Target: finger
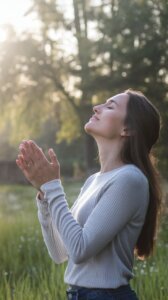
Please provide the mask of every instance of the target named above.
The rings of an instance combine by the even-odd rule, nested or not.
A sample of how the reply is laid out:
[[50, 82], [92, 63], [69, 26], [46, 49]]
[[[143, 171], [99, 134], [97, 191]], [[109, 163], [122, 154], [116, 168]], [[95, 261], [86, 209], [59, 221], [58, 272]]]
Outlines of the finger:
[[50, 158], [52, 164], [53, 163], [54, 165], [58, 165], [59, 164], [56, 154], [53, 149], [49, 149], [48, 153]]
[[25, 165], [23, 160], [21, 156], [20, 154], [16, 160], [16, 163], [17, 165], [23, 173], [24, 175], [27, 179], [28, 180], [30, 181], [30, 168]]
[[24, 146], [20, 146], [22, 147], [19, 147], [20, 153], [22, 156], [25, 162], [28, 164], [28, 162], [32, 161], [31, 160], [31, 158], [27, 150], [25, 150]]
[[19, 145], [24, 145], [25, 142], [27, 142], [27, 140], [22, 140], [21, 144]]
[[19, 164], [22, 169], [23, 170], [27, 170], [28, 169], [27, 164], [27, 162], [25, 161], [23, 156], [22, 155], [18, 155], [19, 163]]
[[32, 152], [33, 154], [34, 152], [34, 145], [33, 147], [34, 142], [31, 140], [29, 140], [28, 143], [30, 148]]
[[20, 152], [25, 163], [27, 167], [32, 167], [34, 164], [32, 157], [28, 152], [27, 150], [27, 153], [23, 147], [22, 149], [21, 147]]
[[30, 152], [29, 149], [27, 145], [27, 141], [22, 141], [22, 142], [19, 146], [19, 148], [20, 152], [23, 148], [24, 149], [24, 153], [29, 153]]
[[27, 170], [28, 165], [30, 168], [31, 164], [32, 163], [27, 164], [26, 161], [24, 164], [24, 161], [23, 163], [21, 159], [16, 159], [16, 163], [18, 166], [22, 171]]
[[39, 157], [43, 157], [44, 159], [45, 156], [42, 150], [35, 142], [31, 140], [30, 142], [29, 140], [29, 144], [31, 148], [34, 155], [35, 159], [39, 159]]
[[31, 146], [32, 150], [40, 150], [40, 147], [34, 142], [36, 141], [30, 140], [29, 141], [29, 145]]
[[19, 146], [19, 152], [21, 148], [24, 148], [24, 142], [22, 141]]
[[25, 140], [27, 141], [22, 141], [21, 148], [22, 146], [25, 150], [26, 151], [30, 154], [28, 155], [32, 155], [32, 150], [29, 144], [29, 141]]
[[[39, 150], [36, 149], [36, 147], [34, 147], [34, 142], [30, 140], [29, 141], [25, 141], [19, 148], [20, 148], [21, 152], [24, 156], [24, 157], [27, 162], [32, 162], [30, 163], [35, 164], [39, 158]], [[37, 147], [38, 149], [38, 146]]]
[[22, 169], [21, 164], [19, 159], [16, 159], [16, 163], [19, 168]]
[[22, 140], [21, 144], [19, 145], [25, 145], [27, 142], [27, 140]]

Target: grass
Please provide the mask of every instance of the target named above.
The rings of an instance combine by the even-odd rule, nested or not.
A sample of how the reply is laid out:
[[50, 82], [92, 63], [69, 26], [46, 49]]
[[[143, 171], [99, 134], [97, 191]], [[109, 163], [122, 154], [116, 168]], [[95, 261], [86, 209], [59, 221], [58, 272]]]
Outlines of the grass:
[[[0, 186], [0, 300], [66, 300], [65, 293], [66, 286], [63, 281], [63, 276], [66, 264], [57, 265], [50, 259], [42, 238], [40, 226], [37, 217], [37, 212], [34, 189], [29, 186], [5, 186]], [[168, 260], [168, 238], [167, 234], [168, 224], [168, 217], [164, 216], [162, 228], [157, 246], [155, 255], [147, 261], [143, 262], [139, 261], [135, 261], [135, 266], [134, 270], [135, 276], [132, 281], [132, 285], [135, 289], [139, 296], [140, 300], [168, 300], [168, 289], [167, 285], [168, 271], [166, 264]], [[68, 201], [71, 205], [79, 192], [82, 182], [63, 182]], [[167, 185], [164, 186], [167, 190]]]

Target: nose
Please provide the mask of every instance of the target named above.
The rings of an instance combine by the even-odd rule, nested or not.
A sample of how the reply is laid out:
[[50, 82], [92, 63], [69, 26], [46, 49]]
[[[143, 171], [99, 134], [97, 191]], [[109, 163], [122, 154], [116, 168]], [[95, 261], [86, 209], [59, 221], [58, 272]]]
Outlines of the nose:
[[100, 109], [100, 105], [96, 105], [93, 107], [93, 111], [96, 113], [99, 113]]

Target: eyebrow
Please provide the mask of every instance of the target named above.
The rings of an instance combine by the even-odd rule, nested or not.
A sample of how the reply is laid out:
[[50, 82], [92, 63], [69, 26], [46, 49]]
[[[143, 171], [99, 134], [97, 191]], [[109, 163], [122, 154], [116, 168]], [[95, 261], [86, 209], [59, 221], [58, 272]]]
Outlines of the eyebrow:
[[109, 99], [105, 102], [107, 103], [111, 103], [109, 104], [114, 103], [117, 105], [119, 104], [114, 100], [112, 99]]

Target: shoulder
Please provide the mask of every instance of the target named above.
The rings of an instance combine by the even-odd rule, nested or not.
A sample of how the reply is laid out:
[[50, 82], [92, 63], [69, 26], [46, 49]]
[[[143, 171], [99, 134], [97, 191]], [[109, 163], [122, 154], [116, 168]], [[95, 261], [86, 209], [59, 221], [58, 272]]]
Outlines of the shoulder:
[[116, 190], [118, 194], [119, 190], [123, 193], [124, 192], [132, 192], [142, 194], [140, 195], [148, 193], [149, 187], [148, 180], [147, 178], [141, 170], [137, 167], [135, 165], [129, 164], [116, 171], [113, 175], [108, 181], [104, 187], [105, 190], [109, 189]]
[[121, 169], [117, 172], [116, 173], [115, 179], [126, 180], [132, 182], [137, 182], [141, 183], [148, 184], [148, 180], [144, 173], [136, 166], [132, 164], [128, 164], [130, 165], [126, 165]]
[[118, 203], [122, 205], [124, 205], [125, 209], [128, 208], [130, 209], [130, 204], [134, 210], [135, 208], [135, 212], [140, 206], [142, 210], [143, 209], [144, 209], [148, 203], [149, 197], [149, 186], [147, 177], [144, 174], [139, 168], [134, 165], [126, 165], [117, 172], [113, 178], [106, 187], [106, 189], [109, 195], [116, 198]]

